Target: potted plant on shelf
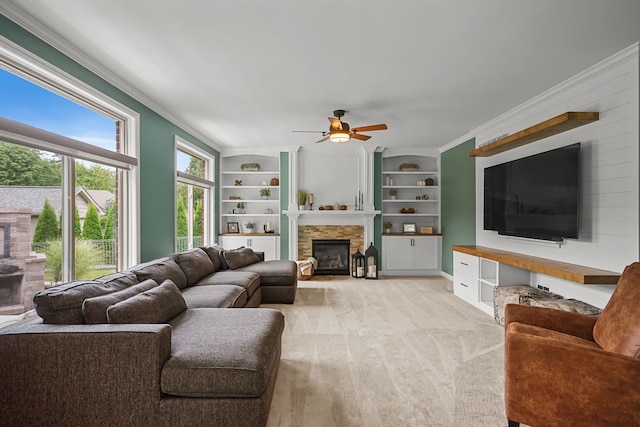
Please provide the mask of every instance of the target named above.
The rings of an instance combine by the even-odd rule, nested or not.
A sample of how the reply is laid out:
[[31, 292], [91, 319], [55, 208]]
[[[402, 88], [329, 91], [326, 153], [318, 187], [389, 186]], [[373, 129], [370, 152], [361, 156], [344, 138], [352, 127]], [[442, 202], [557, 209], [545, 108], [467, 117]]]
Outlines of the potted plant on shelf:
[[383, 223], [384, 234], [385, 233], [391, 233], [392, 228], [393, 224], [392, 222], [388, 221], [387, 221]]
[[261, 167], [259, 163], [245, 163], [241, 165], [241, 170], [244, 171], [259, 171]]
[[389, 189], [388, 192], [391, 200], [395, 200], [396, 199], [397, 191], [396, 189]]
[[399, 170], [402, 171], [417, 171], [419, 167], [419, 165], [415, 163], [403, 163], [399, 165]]
[[308, 193], [306, 190], [298, 190], [297, 196], [298, 200], [299, 210], [304, 210], [306, 209], [306, 205]]
[[247, 222], [245, 225], [245, 227], [249, 233], [253, 232], [254, 226], [255, 228], [255, 223], [251, 222]]
[[260, 195], [263, 199], [267, 199], [270, 197], [271, 193], [270, 188], [266, 188], [266, 187], [259, 190], [260, 194]]
[[240, 213], [240, 214], [244, 213], [245, 203], [243, 202], [238, 202], [236, 206], [237, 209], [236, 213]]

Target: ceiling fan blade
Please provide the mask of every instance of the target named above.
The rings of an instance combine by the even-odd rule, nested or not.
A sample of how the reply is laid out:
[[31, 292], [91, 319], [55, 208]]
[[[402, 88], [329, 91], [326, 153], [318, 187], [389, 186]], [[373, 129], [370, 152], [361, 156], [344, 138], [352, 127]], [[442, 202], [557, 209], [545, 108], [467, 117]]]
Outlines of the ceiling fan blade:
[[294, 130], [291, 132], [296, 133], [320, 133], [325, 134], [328, 132], [324, 131], [320, 131], [302, 130]]
[[376, 124], [378, 125], [373, 125], [354, 128], [353, 127], [352, 131], [357, 132], [364, 132], [382, 130], [386, 130], [388, 129], [386, 124]]
[[352, 139], [353, 138], [364, 141], [366, 141], [371, 138], [371, 136], [359, 134], [357, 133], [353, 133], [350, 135]]
[[323, 138], [315, 142], [316, 143], [321, 143], [329, 139], [329, 135], [328, 135]]
[[339, 119], [331, 117], [328, 117], [329, 122], [330, 121], [332, 129], [341, 130], [343, 129], [342, 124], [342, 123]]

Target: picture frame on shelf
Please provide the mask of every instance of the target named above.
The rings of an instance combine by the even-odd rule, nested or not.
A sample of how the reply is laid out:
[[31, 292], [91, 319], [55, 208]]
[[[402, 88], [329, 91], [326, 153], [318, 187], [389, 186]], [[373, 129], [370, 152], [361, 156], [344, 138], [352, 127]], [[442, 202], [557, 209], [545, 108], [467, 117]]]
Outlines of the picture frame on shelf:
[[416, 223], [403, 223], [403, 233], [416, 233]]
[[433, 227], [431, 226], [421, 226], [420, 229], [420, 233], [423, 234], [433, 234]]
[[227, 225], [227, 233], [239, 233], [239, 223], [237, 222], [228, 222]]

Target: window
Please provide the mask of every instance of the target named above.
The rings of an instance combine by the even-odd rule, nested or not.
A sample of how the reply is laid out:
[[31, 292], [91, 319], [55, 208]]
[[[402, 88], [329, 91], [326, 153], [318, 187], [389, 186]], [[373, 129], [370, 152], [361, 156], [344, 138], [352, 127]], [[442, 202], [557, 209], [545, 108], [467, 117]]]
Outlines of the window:
[[[138, 262], [138, 248], [137, 191], [138, 115], [92, 88], [5, 39], [0, 39], [0, 78], [10, 88], [0, 100], [0, 150], [10, 154], [1, 156], [0, 190], [11, 195], [10, 204], [18, 210], [29, 207], [38, 215], [32, 215], [30, 228], [32, 243], [29, 249], [47, 254], [45, 282], [42, 286], [73, 280], [97, 277], [111, 271], [124, 269]], [[78, 114], [73, 122], [65, 123], [72, 115], [57, 116], [61, 105]], [[50, 221], [44, 234], [37, 227], [45, 210]], [[31, 307], [25, 296], [24, 310]], [[83, 261], [88, 254], [93, 256], [90, 262]], [[3, 203], [8, 203], [8, 198], [0, 197]], [[26, 205], [34, 200], [35, 206]], [[4, 303], [0, 299], [0, 312]], [[96, 132], [97, 127], [105, 132]]]
[[214, 157], [177, 137], [176, 138], [176, 250], [181, 251], [208, 244], [213, 241], [212, 234], [213, 226], [212, 222], [215, 217], [213, 198]]

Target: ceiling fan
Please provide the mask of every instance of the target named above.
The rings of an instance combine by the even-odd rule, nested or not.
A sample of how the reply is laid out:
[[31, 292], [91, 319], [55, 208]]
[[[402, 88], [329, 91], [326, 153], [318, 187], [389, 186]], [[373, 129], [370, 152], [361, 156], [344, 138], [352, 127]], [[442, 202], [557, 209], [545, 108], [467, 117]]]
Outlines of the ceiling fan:
[[387, 124], [382, 124], [363, 126], [354, 128], [350, 128], [348, 123], [341, 121], [341, 118], [345, 115], [346, 111], [341, 109], [333, 111], [334, 117], [328, 117], [330, 124], [329, 131], [292, 131], [295, 132], [321, 132], [324, 137], [315, 143], [320, 143], [329, 140], [335, 143], [343, 143], [348, 141], [352, 138], [365, 141], [371, 138], [370, 136], [361, 134], [359, 132], [367, 132], [387, 129]]

